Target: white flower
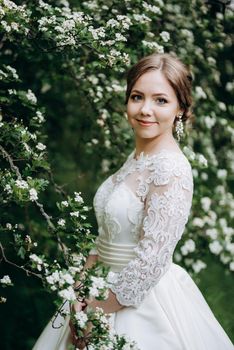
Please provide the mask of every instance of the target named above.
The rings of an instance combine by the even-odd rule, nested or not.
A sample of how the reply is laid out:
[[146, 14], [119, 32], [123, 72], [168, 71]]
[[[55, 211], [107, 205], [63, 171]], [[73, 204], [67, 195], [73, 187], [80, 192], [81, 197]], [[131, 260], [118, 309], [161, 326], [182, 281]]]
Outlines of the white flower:
[[231, 227], [223, 227], [223, 232], [226, 237], [225, 236], [225, 240], [231, 239], [232, 235], [233, 237], [234, 229]]
[[226, 218], [221, 218], [220, 217], [219, 222], [222, 227], [227, 227], [227, 222]]
[[16, 180], [15, 185], [19, 188], [23, 189], [27, 189], [29, 186], [27, 182], [23, 180]]
[[84, 202], [82, 196], [81, 198], [81, 193], [79, 192], [74, 192], [75, 196], [74, 200], [79, 203], [83, 203]]
[[99, 296], [99, 292], [98, 288], [94, 287], [91, 286], [89, 289], [89, 295], [91, 298], [95, 298]]
[[7, 22], [2, 20], [1, 23], [1, 24], [5, 30], [6, 32], [10, 32], [11, 30], [11, 26], [8, 25]]
[[201, 179], [205, 181], [208, 180], [208, 174], [203, 172], [201, 174]]
[[10, 223], [6, 223], [6, 228], [10, 230], [12, 229], [12, 225]]
[[65, 281], [64, 282], [71, 285], [75, 283], [75, 282], [72, 276], [68, 273], [63, 273], [65, 274], [61, 274], [61, 278]]
[[174, 258], [176, 262], [180, 262], [182, 259], [182, 257], [180, 253], [176, 252], [175, 251]]
[[142, 3], [142, 4], [145, 9], [150, 12], [153, 12], [155, 14], [160, 14], [161, 12], [160, 8], [154, 5], [151, 5], [145, 2]]
[[234, 252], [234, 243], [230, 243], [230, 242], [226, 244], [226, 248], [228, 252], [229, 251], [233, 256]]
[[122, 25], [123, 29], [129, 29], [129, 28], [132, 23], [129, 17], [124, 15], [117, 15], [117, 19], [120, 23], [121, 21], [121, 27]]
[[5, 285], [11, 285], [12, 283], [12, 282], [9, 276], [8, 275], [4, 275], [6, 276], [2, 276], [4, 277], [0, 279], [0, 283], [4, 284]]
[[30, 259], [35, 263], [36, 263], [38, 271], [41, 271], [42, 270], [42, 266], [43, 264], [46, 265], [42, 262], [44, 261], [35, 254], [30, 254], [29, 256], [29, 260]]
[[193, 177], [196, 178], [198, 177], [198, 170], [194, 168], [192, 170]]
[[81, 264], [80, 267], [73, 266], [69, 266], [69, 269], [68, 267], [70, 274], [71, 272], [72, 276], [74, 276], [78, 273], [80, 273], [83, 267]]
[[208, 197], [203, 197], [201, 200], [201, 204], [204, 211], [208, 212], [210, 208], [211, 203], [211, 199]]
[[57, 270], [55, 271], [50, 275], [46, 277], [47, 282], [52, 285], [58, 282], [59, 282], [60, 278], [60, 275], [58, 271]]
[[73, 217], [79, 217], [80, 214], [79, 211], [74, 211], [76, 212], [70, 212], [70, 215]]
[[180, 249], [182, 254], [182, 255], [186, 255], [190, 252], [193, 252], [194, 251], [196, 246], [195, 247], [195, 243], [192, 239], [188, 239]]
[[23, 144], [25, 148], [28, 153], [32, 153], [31, 149], [27, 143], [23, 142]]
[[194, 160], [195, 158], [195, 154], [189, 147], [185, 146], [183, 147], [183, 151], [185, 154], [189, 159], [190, 160]]
[[58, 221], [58, 225], [64, 227], [66, 223], [65, 219], [59, 219]]
[[213, 229], [207, 229], [206, 231], [206, 235], [207, 235], [214, 240], [217, 239], [218, 235], [218, 232], [216, 228], [211, 228]]
[[69, 205], [68, 201], [62, 201], [61, 204], [63, 206], [68, 207]]
[[3, 297], [0, 297], [0, 303], [6, 303], [7, 299]]
[[205, 166], [207, 166], [208, 163], [206, 158], [201, 154], [199, 154], [197, 158], [200, 165]]
[[189, 258], [185, 258], [185, 260], [184, 261], [187, 266], [193, 265], [191, 264], [195, 261], [193, 259]]
[[226, 179], [227, 175], [227, 170], [225, 169], [218, 169], [217, 173], [217, 177], [220, 179]]
[[33, 188], [31, 188], [29, 192], [30, 196], [30, 200], [33, 201], [37, 200], [38, 199], [38, 195], [36, 190]]
[[36, 112], [36, 116], [37, 118], [39, 123], [42, 123], [46, 120], [45, 119], [43, 115], [40, 111], [38, 111]]
[[168, 42], [170, 40], [170, 36], [169, 32], [165, 31], [162, 31], [160, 34], [161, 37], [164, 42]]
[[62, 24], [62, 28], [69, 31], [70, 30], [74, 28], [75, 28], [75, 21], [73, 20], [65, 20]]
[[35, 104], [37, 103], [37, 99], [35, 95], [30, 88], [29, 90], [28, 88], [28, 92], [27, 90], [26, 96], [29, 102], [33, 103], [31, 104]]
[[195, 89], [195, 93], [197, 98], [200, 99], [206, 99], [207, 97], [207, 96], [205, 92], [202, 88], [201, 86], [196, 86]]
[[234, 271], [234, 261], [232, 261], [229, 265], [230, 270], [233, 271]]
[[7, 184], [4, 189], [8, 194], [11, 194], [13, 192], [11, 186], [8, 184]]
[[113, 27], [111, 28], [118, 27], [119, 26], [119, 22], [114, 19], [110, 19], [106, 24], [107, 27]]
[[141, 24], [150, 22], [152, 21], [150, 17], [149, 17], [144, 14], [133, 14], [133, 18], [137, 21], [141, 23]]
[[29, 258], [34, 262], [40, 265], [44, 264], [43, 263], [43, 260], [35, 254], [30, 254]]
[[218, 104], [219, 108], [223, 111], [226, 111], [227, 109], [226, 105], [224, 105], [226, 104], [222, 102], [218, 102]]
[[86, 323], [88, 320], [87, 314], [83, 311], [78, 311], [80, 312], [77, 312], [74, 316], [77, 321], [78, 324], [81, 329], [83, 329], [86, 325]]
[[90, 141], [94, 144], [98, 144], [100, 142], [96, 139], [94, 138]]
[[99, 288], [97, 289], [102, 289], [106, 286], [106, 282], [105, 282], [104, 278], [100, 277], [91, 276], [91, 280], [93, 283], [92, 282], [92, 287]]
[[76, 296], [74, 291], [72, 287], [70, 286], [66, 289], [64, 289], [58, 292], [58, 295], [61, 297], [65, 300], [71, 301], [75, 301], [76, 300]]
[[223, 250], [223, 248], [219, 241], [216, 240], [211, 243], [209, 243], [209, 247], [211, 252], [216, 255], [219, 255], [222, 250]]
[[142, 44], [146, 47], [150, 49], [154, 49], [157, 53], [164, 53], [164, 47], [155, 42], [151, 42], [144, 40], [142, 40]]
[[120, 33], [116, 33], [115, 36], [115, 40], [118, 41], [127, 41], [127, 39]]
[[211, 116], [205, 116], [204, 118], [204, 122], [207, 128], [210, 129], [215, 125], [216, 121], [215, 119], [210, 117]]
[[19, 77], [17, 73], [16, 69], [8, 65], [7, 67], [6, 65], [7, 70], [10, 71], [15, 79], [18, 79]]
[[202, 218], [195, 217], [192, 222], [194, 226], [197, 226], [202, 228], [203, 227], [205, 223], [204, 220], [200, 219]]
[[226, 87], [226, 91], [231, 92], [233, 89], [234, 91], [234, 82], [227, 82], [226, 85], [225, 89]]
[[227, 264], [231, 259], [231, 257], [226, 255], [223, 253], [220, 254], [220, 259], [222, 263]]
[[46, 149], [46, 146], [43, 144], [42, 143], [38, 143], [36, 146], [37, 149], [42, 151], [42, 150]]
[[206, 268], [207, 264], [200, 260], [198, 260], [192, 264], [193, 270], [197, 273], [199, 273], [202, 269]]

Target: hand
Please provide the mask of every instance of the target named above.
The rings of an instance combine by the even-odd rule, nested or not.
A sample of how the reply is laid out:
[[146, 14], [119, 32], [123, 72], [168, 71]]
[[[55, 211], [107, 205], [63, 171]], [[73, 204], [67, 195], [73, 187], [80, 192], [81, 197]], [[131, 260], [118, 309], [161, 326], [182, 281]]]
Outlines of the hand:
[[[80, 340], [77, 335], [75, 327], [70, 318], [69, 324], [71, 332], [71, 338], [72, 344], [76, 346], [79, 349], [83, 349], [85, 346], [86, 345], [82, 343], [84, 342]], [[70, 305], [70, 310], [71, 314], [73, 314], [79, 312], [84, 309], [87, 305], [85, 302], [81, 302], [77, 301]]]

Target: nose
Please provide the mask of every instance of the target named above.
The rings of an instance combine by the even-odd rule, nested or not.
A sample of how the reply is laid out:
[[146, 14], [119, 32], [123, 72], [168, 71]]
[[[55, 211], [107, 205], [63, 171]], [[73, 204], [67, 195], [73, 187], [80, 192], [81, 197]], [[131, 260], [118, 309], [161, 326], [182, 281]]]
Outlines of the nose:
[[152, 115], [152, 106], [150, 101], [144, 101], [144, 102], [141, 108], [141, 114], [144, 116]]

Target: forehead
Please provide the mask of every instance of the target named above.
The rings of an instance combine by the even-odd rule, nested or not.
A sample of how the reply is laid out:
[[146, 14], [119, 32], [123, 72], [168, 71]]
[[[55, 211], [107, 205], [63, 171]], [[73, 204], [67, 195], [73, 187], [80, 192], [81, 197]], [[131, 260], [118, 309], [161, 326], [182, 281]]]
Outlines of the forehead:
[[153, 94], [161, 93], [165, 93], [171, 96], [176, 97], [175, 91], [174, 90], [165, 76], [163, 72], [157, 69], [158, 70], [151, 70], [147, 72], [140, 76], [134, 85], [132, 89], [133, 90], [135, 89], [141, 91], [142, 93]]

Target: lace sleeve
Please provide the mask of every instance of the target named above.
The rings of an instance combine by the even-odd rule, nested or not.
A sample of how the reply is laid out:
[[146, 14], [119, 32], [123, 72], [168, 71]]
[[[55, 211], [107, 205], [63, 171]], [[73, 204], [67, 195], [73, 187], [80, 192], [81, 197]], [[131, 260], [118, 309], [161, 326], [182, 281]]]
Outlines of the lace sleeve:
[[115, 273], [111, 282], [111, 289], [116, 295], [116, 297], [120, 304], [127, 306], [131, 306], [138, 307], [151, 289], [159, 282], [170, 266], [174, 250], [183, 233], [190, 212], [193, 188], [191, 167], [187, 166], [183, 170], [175, 171], [166, 176], [167, 180], [161, 182], [155, 179], [148, 186], [148, 192], [146, 198], [146, 205], [145, 216], [143, 220], [142, 233], [142, 238], [135, 249], [136, 258], [130, 261], [119, 273]]

